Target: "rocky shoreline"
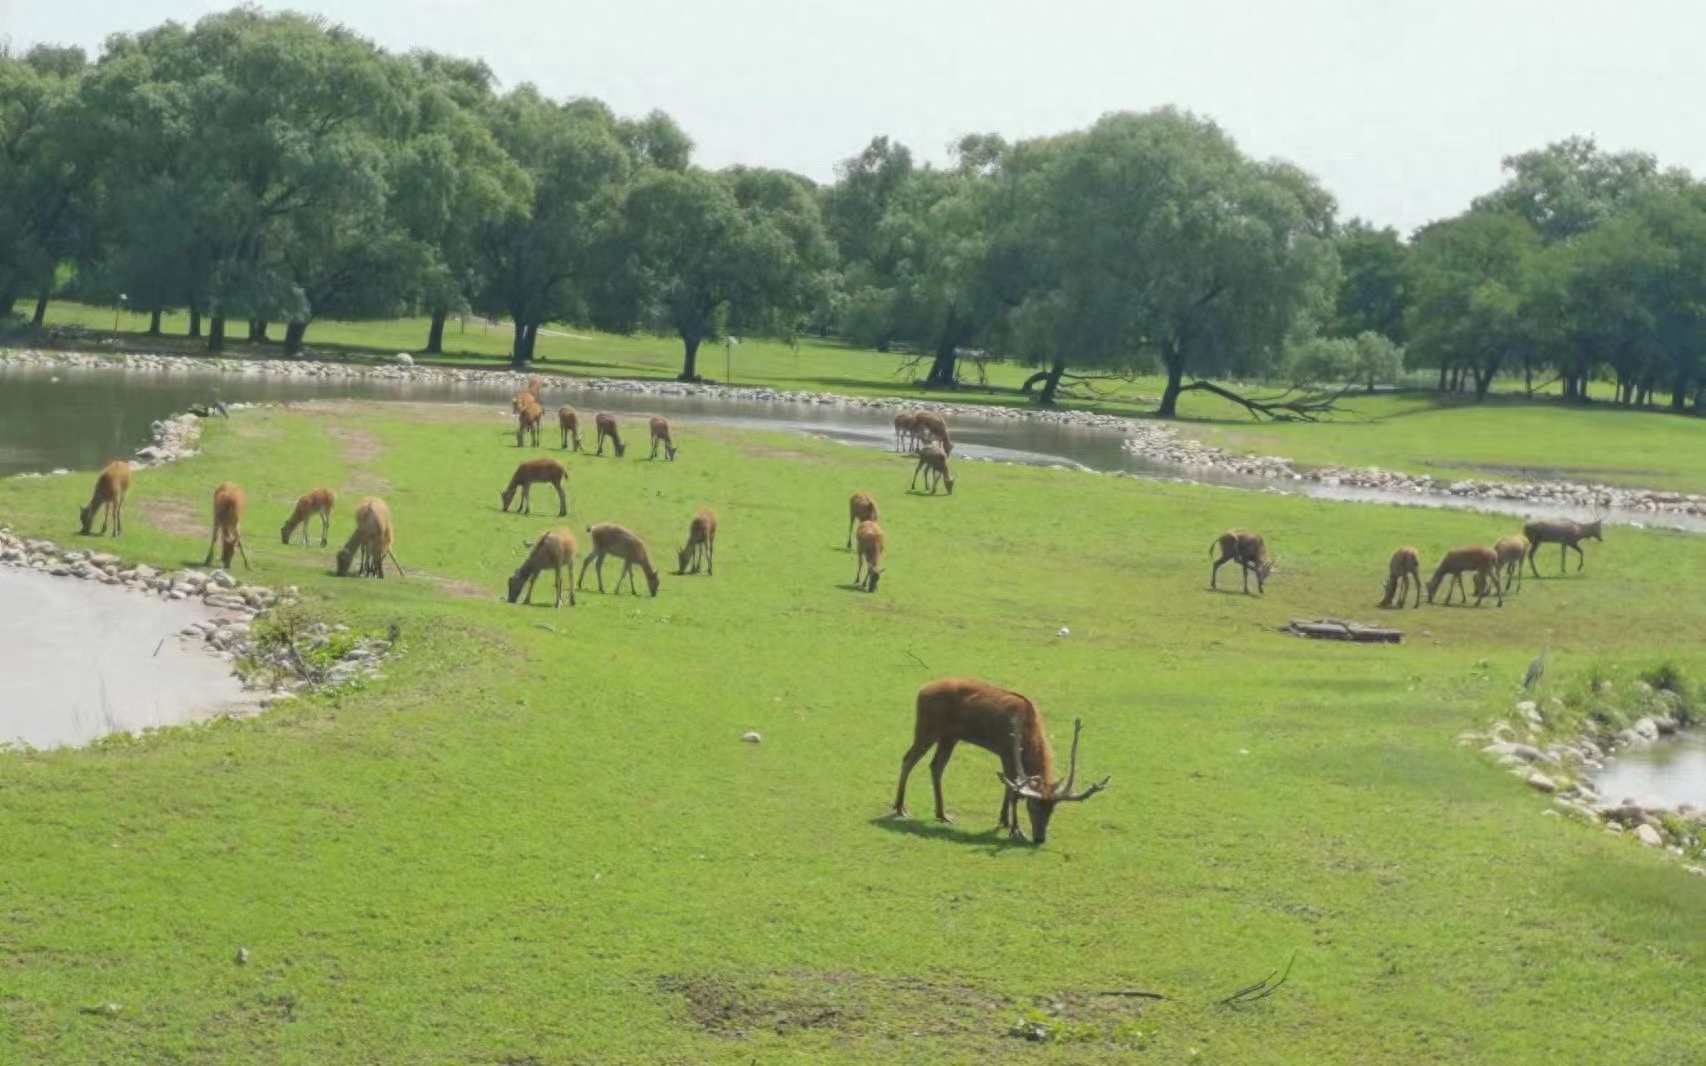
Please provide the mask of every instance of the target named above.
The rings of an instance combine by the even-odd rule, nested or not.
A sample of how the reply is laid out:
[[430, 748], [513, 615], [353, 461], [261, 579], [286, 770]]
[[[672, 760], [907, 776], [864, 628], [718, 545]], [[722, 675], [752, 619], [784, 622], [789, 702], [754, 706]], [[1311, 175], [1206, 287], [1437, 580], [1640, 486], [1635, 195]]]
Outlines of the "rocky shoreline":
[[[1629, 691], [1618, 694], [1608, 680], [1595, 685], [1595, 698], [1609, 706], [1615, 701], [1625, 706], [1611, 714], [1566, 715], [1564, 701], [1552, 696], [1544, 706], [1533, 700], [1518, 701], [1505, 716], [1493, 722], [1487, 732], [1462, 734], [1460, 744], [1482, 743], [1481, 752], [1531, 788], [1552, 796], [1554, 806], [1542, 813], [1600, 826], [1608, 833], [1630, 836], [1642, 844], [1679, 856], [1698, 855], [1706, 838], [1706, 811], [1685, 803], [1670, 809], [1633, 796], [1601, 797], [1593, 777], [1616, 751], [1648, 745], [1688, 727], [1690, 718], [1678, 693], [1638, 680]], [[1692, 874], [1706, 877], [1706, 865], [1692, 864], [1685, 867]]]
[[[1259, 482], [1313, 484], [1324, 488], [1371, 491], [1395, 495], [1564, 508], [1587, 514], [1605, 507], [1638, 514], [1706, 517], [1706, 495], [1558, 480], [1520, 481], [1440, 478], [1369, 468], [1334, 467], [1300, 468], [1284, 457], [1240, 455], [1181, 435], [1173, 425], [1081, 410], [1045, 410], [893, 397], [854, 397], [837, 393], [616, 378], [586, 378], [544, 374], [545, 390], [580, 390], [878, 410], [920, 407], [956, 417], [995, 421], [1034, 421], [1122, 433], [1126, 451], [1143, 459], [1180, 468], [1182, 475], [1204, 470]], [[57, 368], [293, 377], [298, 379], [399, 381], [521, 389], [530, 375], [524, 371], [419, 366], [404, 352], [390, 362], [370, 364], [293, 359], [238, 359], [131, 353], [100, 354], [35, 350], [0, 351], [0, 358], [12, 365]]]

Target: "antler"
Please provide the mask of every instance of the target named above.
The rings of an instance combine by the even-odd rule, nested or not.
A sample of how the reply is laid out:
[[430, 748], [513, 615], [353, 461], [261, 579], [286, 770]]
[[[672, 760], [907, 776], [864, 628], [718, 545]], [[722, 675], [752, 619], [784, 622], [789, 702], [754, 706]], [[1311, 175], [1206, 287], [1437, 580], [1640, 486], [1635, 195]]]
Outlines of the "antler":
[[1107, 777], [1092, 785], [1081, 793], [1072, 792], [1075, 779], [1079, 742], [1082, 725], [1081, 719], [1075, 719], [1073, 740], [1071, 748], [1068, 777], [1063, 788], [1054, 790], [1052, 798], [1059, 802], [1083, 801], [1106, 788], [1112, 777]]
[[1016, 794], [1030, 798], [1043, 799], [1042, 794], [1032, 787], [1024, 767], [1019, 725], [1015, 721], [1012, 735], [1014, 752], [1015, 778], [1009, 779], [1003, 774], [997, 774], [1006, 786]]

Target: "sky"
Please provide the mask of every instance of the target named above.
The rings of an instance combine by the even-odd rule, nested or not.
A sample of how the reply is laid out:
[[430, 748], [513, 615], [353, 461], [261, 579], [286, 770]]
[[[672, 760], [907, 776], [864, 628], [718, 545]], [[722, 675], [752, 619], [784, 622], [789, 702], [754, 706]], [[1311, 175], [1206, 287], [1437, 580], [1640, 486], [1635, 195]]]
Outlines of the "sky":
[[[423, 48], [485, 59], [506, 87], [530, 81], [552, 96], [595, 96], [625, 115], [664, 109], [694, 138], [701, 165], [772, 165], [830, 181], [836, 164], [882, 133], [907, 145], [923, 160], [946, 161], [948, 145], [962, 133], [993, 131], [1013, 140], [1084, 127], [1106, 112], [1175, 105], [1217, 120], [1252, 156], [1287, 158], [1317, 176], [1339, 200], [1342, 217], [1358, 216], [1405, 231], [1458, 212], [1501, 180], [1501, 158], [1577, 133], [1593, 136], [1606, 149], [1651, 151], [1664, 163], [1706, 173], [1706, 129], [1693, 112], [1706, 93], [1706, 5], [1694, 0], [1237, 0], [841, 0], [300, 0], [263, 6], [320, 13], [396, 50]], [[80, 44], [95, 54], [107, 35], [200, 16], [232, 5], [194, 0], [0, 0], [0, 37], [16, 48], [42, 42]]]

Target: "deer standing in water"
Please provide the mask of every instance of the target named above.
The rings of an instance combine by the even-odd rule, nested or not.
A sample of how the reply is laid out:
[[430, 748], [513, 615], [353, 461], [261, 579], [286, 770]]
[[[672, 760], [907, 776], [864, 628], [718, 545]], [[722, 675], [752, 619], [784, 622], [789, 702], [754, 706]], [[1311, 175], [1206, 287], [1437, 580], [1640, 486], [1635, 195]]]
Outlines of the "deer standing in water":
[[1243, 577], [1243, 592], [1247, 594], [1250, 573], [1256, 574], [1259, 594], [1265, 593], [1265, 580], [1273, 570], [1274, 560], [1269, 554], [1264, 540], [1260, 534], [1242, 530], [1228, 530], [1222, 534], [1210, 545], [1209, 552], [1212, 557], [1218, 550], [1219, 556], [1211, 566], [1211, 588], [1217, 588], [1217, 574], [1220, 567], [1230, 561], [1239, 563]]
[[1560, 574], [1566, 573], [1567, 552], [1574, 550], [1578, 557], [1578, 573], [1582, 570], [1586, 558], [1580, 547], [1580, 541], [1590, 538], [1602, 542], [1602, 520], [1597, 519], [1588, 523], [1579, 523], [1563, 519], [1535, 519], [1524, 524], [1523, 534], [1529, 542], [1528, 562], [1535, 578], [1540, 576], [1534, 560], [1541, 546], [1547, 543], [1558, 543], [1560, 547]]
[[1052, 757], [1040, 713], [1028, 698], [977, 679], [957, 677], [931, 681], [920, 688], [916, 698], [914, 743], [904, 755], [892, 812], [901, 817], [910, 816], [905, 804], [906, 781], [913, 767], [933, 745], [937, 750], [930, 764], [937, 821], [953, 822], [945, 809], [941, 778], [957, 744], [967, 742], [995, 754], [1003, 763], [999, 776], [1005, 788], [997, 825], [1014, 839], [1024, 840], [1017, 818], [1018, 801], [1025, 800], [1034, 844], [1043, 845], [1054, 811], [1059, 803], [1084, 801], [1107, 787], [1108, 777], [1078, 793], [1074, 788], [1081, 720], [1075, 720], [1069, 772], [1064, 781], [1053, 779]]
[[1464, 604], [1468, 605], [1468, 595], [1463, 583], [1463, 575], [1470, 572], [1476, 575], [1476, 596], [1475, 605], [1479, 606], [1490, 590], [1496, 597], [1498, 604], [1502, 608], [1502, 593], [1498, 576], [1498, 558], [1494, 549], [1483, 546], [1469, 546], [1455, 549], [1445, 554], [1427, 585], [1428, 600], [1430, 604], [1434, 602], [1438, 588], [1448, 575], [1453, 579], [1444, 604], [1449, 605], [1454, 591], [1462, 594]]
[[853, 544], [853, 535], [856, 525], [867, 521], [874, 522], [878, 521], [878, 509], [874, 500], [868, 493], [856, 492], [849, 498], [849, 524], [845, 549], [851, 551]]
[[857, 549], [856, 575], [854, 583], [856, 587], [862, 586], [869, 592], [874, 593], [883, 571], [882, 557], [885, 546], [885, 537], [879, 525], [873, 519], [859, 522], [855, 534]]
[[216, 488], [213, 495], [213, 525], [208, 552], [203, 565], [211, 565], [214, 556], [215, 544], [219, 544], [223, 569], [229, 569], [234, 551], [241, 554], [246, 569], [251, 569], [241, 538], [239, 527], [240, 519], [245, 506], [244, 492], [236, 485], [229, 482], [222, 482]]
[[[531, 545], [531, 552], [508, 581], [508, 603], [515, 603], [524, 586], [527, 591], [523, 602], [530, 605], [534, 585], [539, 575], [546, 569], [552, 569], [555, 580], [555, 608], [561, 608], [564, 589], [562, 571], [566, 565], [572, 577], [577, 544], [571, 529], [560, 527], [548, 530]], [[574, 586], [570, 584], [569, 603], [571, 607], [576, 605]]]
[[502, 508], [506, 513], [519, 487], [520, 493], [518, 514], [530, 514], [530, 488], [534, 483], [547, 483], [554, 487], [559, 497], [559, 517], [567, 516], [567, 507], [565, 486], [568, 475], [566, 468], [560, 461], [547, 457], [541, 457], [518, 464], [507, 487], [500, 494]]
[[330, 519], [335, 503], [335, 492], [329, 488], [322, 487], [313, 489], [299, 497], [291, 514], [281, 528], [281, 543], [288, 545], [296, 528], [301, 527], [305, 547], [310, 546], [307, 520], [316, 515], [320, 518], [322, 530], [320, 544], [322, 548], [327, 546]]
[[95, 514], [99, 511], [102, 517], [101, 535], [108, 535], [110, 519], [111, 530], [110, 535], [117, 538], [122, 531], [122, 512], [124, 500], [130, 483], [130, 467], [126, 460], [112, 460], [99, 472], [89, 504], [79, 510], [81, 533], [89, 536]]
[[714, 576], [714, 545], [717, 529], [717, 517], [713, 508], [703, 507], [696, 512], [690, 523], [687, 541], [678, 552], [678, 574], [699, 573], [702, 562], [709, 576]]
[[677, 449], [673, 442], [668, 420], [660, 416], [652, 416], [649, 420], [651, 452], [650, 458], [656, 460], [660, 442], [664, 449], [666, 460], [673, 461], [677, 453]]
[[595, 454], [602, 457], [605, 439], [609, 438], [613, 445], [616, 458], [623, 458], [626, 446], [622, 443], [616, 418], [611, 414], [604, 412], [598, 412], [595, 417], [595, 425], [597, 433], [597, 446]]
[[1423, 583], [1419, 576], [1419, 554], [1414, 547], [1405, 546], [1394, 550], [1389, 561], [1389, 571], [1382, 600], [1377, 606], [1384, 608], [1403, 607], [1413, 584], [1415, 608], [1420, 609]]
[[381, 498], [369, 496], [358, 501], [355, 513], [355, 529], [343, 548], [337, 552], [337, 576], [347, 576], [358, 549], [361, 555], [357, 576], [384, 578], [384, 561], [388, 556], [395, 565], [400, 576], [406, 576], [393, 551], [393, 528], [388, 506]]
[[945, 482], [950, 496], [953, 492], [954, 480], [949, 469], [947, 455], [941, 447], [935, 444], [927, 444], [917, 452], [918, 459], [911, 485], [909, 491], [916, 488], [918, 476], [922, 472], [925, 476], [925, 487], [933, 496], [938, 485]]
[[559, 428], [561, 432], [563, 450], [570, 450], [572, 440], [573, 450], [578, 452], [583, 450], [579, 429], [579, 421], [578, 412], [571, 406], [565, 405], [559, 408], [558, 415]]
[[627, 579], [634, 594], [638, 595], [632, 572], [637, 565], [646, 576], [650, 596], [656, 597], [659, 585], [659, 575], [651, 562], [644, 542], [636, 535], [622, 526], [611, 523], [601, 523], [586, 528], [591, 537], [591, 550], [583, 560], [576, 587], [581, 587], [588, 567], [594, 565], [600, 594], [604, 592], [602, 580], [602, 566], [605, 555], [613, 555], [622, 560], [625, 565], [615, 584], [614, 592], [619, 594], [622, 580]]

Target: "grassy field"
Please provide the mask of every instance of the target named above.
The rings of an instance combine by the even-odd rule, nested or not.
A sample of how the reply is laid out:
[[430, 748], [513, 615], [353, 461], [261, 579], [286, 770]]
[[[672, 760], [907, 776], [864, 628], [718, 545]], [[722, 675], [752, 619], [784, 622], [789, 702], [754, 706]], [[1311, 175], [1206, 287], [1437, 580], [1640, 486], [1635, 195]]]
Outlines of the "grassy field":
[[[1706, 964], [1706, 882], [1630, 841], [1540, 815], [1548, 801], [1453, 742], [1507, 706], [1543, 632], [1552, 632], [1552, 692], [1598, 665], [1626, 678], [1666, 657], [1701, 676], [1706, 599], [1675, 595], [1677, 576], [1706, 568], [1706, 540], [1650, 531], [1612, 530], [1579, 577], [1533, 581], [1503, 609], [1426, 608], [1386, 618], [1410, 632], [1401, 647], [1327, 646], [1274, 633], [1291, 616], [1372, 617], [1388, 550], [1490, 541], [1506, 523], [1483, 516], [1364, 507], [1066, 472], [968, 463], [953, 497], [907, 495], [904, 459], [800, 438], [679, 425], [677, 463], [571, 457], [571, 526], [624, 521], [671, 561], [695, 506], [713, 503], [722, 516], [716, 577], [665, 577], [657, 599], [585, 594], [576, 608], [512, 607], [497, 599], [523, 543], [556, 520], [499, 513], [496, 496], [518, 455], [498, 410], [331, 407], [253, 412], [210, 426], [203, 456], [136, 476], [121, 551], [165, 567], [200, 561], [210, 486], [226, 477], [246, 486], [255, 581], [300, 587], [316, 615], [402, 632], [383, 681], [260, 716], [72, 751], [0, 755], [1, 1060], [36, 1063], [978, 1063], [1002, 1054], [1053, 1063], [1153, 1062], [1686, 1062], [1706, 1059], [1699, 975]], [[1046, 847], [1013, 846], [992, 831], [999, 795], [992, 756], [962, 747], [946, 774], [955, 827], [886, 817], [919, 683], [951, 673], [990, 677], [1037, 700], [1059, 753], [1083, 716], [1083, 773], [1114, 778], [1106, 793], [1056, 816]], [[281, 547], [272, 532], [297, 493], [322, 482], [344, 490], [335, 536], [348, 529], [355, 494], [380, 490], [392, 505], [407, 580], [332, 579], [328, 551]], [[1207, 544], [1232, 524], [1265, 530], [1280, 558], [1266, 598], [1207, 591]], [[68, 543], [86, 478], [0, 481], [0, 522]], [[878, 495], [891, 553], [880, 593], [852, 592], [844, 509], [854, 488]], [[1242, 1010], [1218, 1001], [1296, 956], [1288, 984]], [[1059, 1039], [1035, 1046], [1006, 1035], [1023, 1014], [1049, 1017]], [[929, 811], [928, 772], [911, 780], [913, 811]], [[1101, 994], [1122, 988], [1164, 993], [1158, 1002]]]
[[[1308, 466], [1343, 464], [1455, 477], [1476, 476], [1530, 480], [1556, 477], [1694, 492], [1706, 491], [1706, 420], [1602, 407], [1571, 408], [1549, 399], [1527, 401], [1514, 386], [1482, 405], [1424, 390], [1347, 395], [1341, 415], [1327, 423], [1254, 423], [1242, 409], [1200, 392], [1181, 398], [1181, 432], [1237, 452], [1284, 455]], [[746, 341], [732, 351], [732, 379], [735, 383], [867, 395], [924, 395], [903, 368], [905, 357], [846, 347], [836, 342], [805, 337], [798, 346], [760, 339]], [[681, 369], [681, 344], [673, 337], [611, 335], [564, 328], [550, 331], [537, 341], [543, 369], [573, 374], [668, 379]], [[417, 350], [425, 341], [428, 323], [422, 319], [315, 323], [308, 343], [323, 355], [355, 358]], [[442, 363], [461, 365], [499, 365], [507, 359], [511, 331], [471, 318], [465, 328], [450, 324]], [[1023, 406], [1028, 399], [1017, 390], [1031, 370], [1000, 362], [989, 366], [987, 387], [930, 395], [965, 402]], [[1138, 418], [1151, 414], [1165, 383], [1159, 378], [1139, 378], [1096, 398], [1072, 404]], [[199, 352], [199, 344], [185, 340], [181, 315], [166, 319], [166, 338], [145, 338], [146, 317], [128, 314], [119, 321], [126, 345], [151, 350], [176, 347]], [[61, 302], [50, 305], [49, 323], [112, 331], [112, 310]], [[720, 381], [725, 377], [723, 349], [718, 345], [701, 351], [701, 372]], [[278, 345], [253, 346], [232, 337], [233, 354], [278, 354]], [[1607, 399], [1609, 385], [1595, 393]]]

